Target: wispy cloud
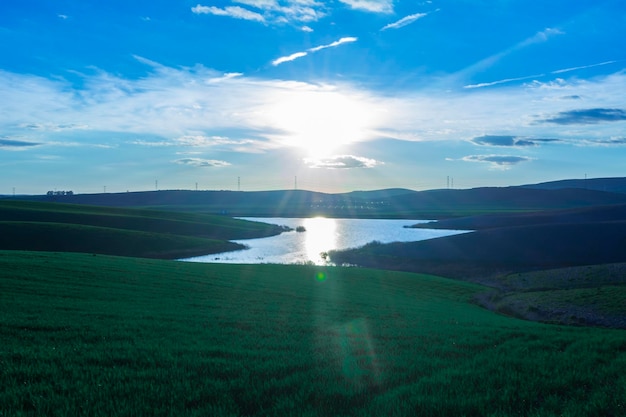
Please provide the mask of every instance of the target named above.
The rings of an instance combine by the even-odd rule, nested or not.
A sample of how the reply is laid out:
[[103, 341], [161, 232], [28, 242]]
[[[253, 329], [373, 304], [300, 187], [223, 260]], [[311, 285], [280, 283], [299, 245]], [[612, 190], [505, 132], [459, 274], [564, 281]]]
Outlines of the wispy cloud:
[[341, 3], [343, 3], [356, 10], [360, 10], [368, 12], [381, 13], [393, 13], [393, 0], [340, 0]]
[[471, 142], [477, 145], [485, 146], [508, 147], [523, 147], [536, 146], [543, 143], [559, 142], [558, 139], [535, 138], [529, 137], [524, 137], [505, 135], [483, 135], [472, 139]]
[[210, 14], [218, 16], [226, 16], [238, 19], [240, 19], [261, 22], [265, 22], [264, 16], [260, 14], [238, 6], [229, 6], [222, 9], [217, 7], [211, 6], [203, 6], [199, 4], [191, 9], [193, 13], [198, 14]]
[[312, 52], [316, 52], [323, 49], [336, 47], [343, 44], [355, 42], [359, 39], [355, 37], [344, 37], [336, 41], [332, 42], [332, 43], [311, 48], [307, 51]]
[[552, 123], [563, 125], [578, 124], [595, 124], [609, 122], [613, 122], [626, 121], [626, 110], [618, 108], [592, 108], [588, 109], [580, 109], [563, 111], [553, 116], [545, 117], [539, 122]]
[[[125, 147], [132, 143], [145, 146], [173, 146], [158, 152], [164, 152], [209, 146], [226, 151], [267, 152], [271, 149], [298, 146], [294, 138], [304, 135], [308, 140], [322, 137], [330, 142], [351, 138], [352, 143], [385, 138], [409, 141], [468, 141], [485, 146], [511, 146], [519, 148], [546, 143], [548, 139], [568, 144], [580, 143], [589, 146], [620, 145], [624, 136], [626, 74], [621, 72], [588, 80], [564, 80], [498, 88], [448, 91], [415, 90], [385, 94], [348, 83], [321, 84], [263, 79], [243, 75], [227, 77], [221, 72], [199, 66], [188, 68], [171, 68], [143, 59], [149, 70], [145, 77], [128, 79], [100, 71], [82, 74], [80, 90], [64, 80], [0, 71], [0, 90], [4, 93], [0, 105], [0, 128], [6, 140], [40, 143], [48, 147], [69, 143], [90, 146], [94, 144]], [[348, 161], [330, 160], [327, 164], [350, 165]], [[5, 142], [3, 149], [18, 148]], [[22, 146], [23, 150], [38, 149], [34, 146]], [[321, 124], [324, 128], [323, 135], [316, 131]]]
[[539, 78], [545, 76], [545, 74], [534, 74], [536, 75], [527, 76], [512, 78], [503, 79], [495, 81], [466, 85], [462, 88], [468, 89], [472, 89], [479, 88], [488, 87], [496, 85], [509, 83], [513, 82]]
[[301, 58], [306, 56], [309, 54], [306, 52], [297, 52], [290, 55], [281, 57], [274, 60], [272, 63], [273, 66], [277, 66], [283, 63], [293, 61], [299, 58]]
[[462, 161], [471, 162], [475, 162], [486, 163], [490, 164], [492, 169], [508, 169], [511, 167], [524, 162], [528, 162], [532, 160], [532, 158], [525, 157], [521, 156], [503, 155], [472, 155], [461, 158]]
[[585, 69], [612, 64], [619, 62], [620, 61], [613, 60], [611, 61], [607, 61], [599, 63], [589, 65], [574, 67], [552, 71], [551, 74], [558, 74]]
[[[551, 38], [555, 36], [565, 34], [561, 30], [552, 28], [546, 28], [545, 30], [538, 32], [518, 43], [498, 53], [481, 60], [474, 64], [464, 69], [455, 75], [458, 78], [468, 77], [485, 70], [491, 67], [507, 56], [517, 51], [535, 44], [547, 42]], [[476, 84], [472, 86], [466, 86], [466, 88], [476, 88], [478, 85], [482, 87], [507, 82], [514, 81], [517, 79], [507, 79], [505, 80], [492, 82], [490, 83]], [[529, 77], [522, 77], [519, 79], [531, 78]]]
[[230, 166], [231, 164], [225, 161], [197, 158], [184, 158], [173, 161], [178, 164], [191, 166], [196, 167], [219, 167]]
[[547, 41], [552, 37], [565, 34], [566, 33], [557, 28], [547, 28], [542, 31], [537, 32], [536, 34], [528, 38], [514, 46], [512, 50], [515, 50], [523, 48], [533, 44], [542, 43]]
[[289, 55], [275, 59], [272, 63], [273, 66], [277, 66], [283, 63], [292, 61], [306, 56], [310, 53], [318, 52], [318, 51], [329, 48], [333, 48], [342, 45], [342, 44], [355, 42], [359, 39], [355, 37], [345, 37], [340, 39], [329, 44], [322, 45], [307, 49], [306, 51], [297, 52]]
[[464, 88], [468, 89], [488, 87], [496, 85], [531, 79], [536, 79], [544, 77], [548, 75], [555, 75], [575, 71], [591, 68], [612, 64], [616, 63], [621, 61], [612, 60], [614, 61], [607, 61], [599, 63], [582, 66], [568, 68], [556, 70], [546, 73], [531, 75], [527, 76], [503, 79], [495, 81], [466, 85], [465, 84]]
[[[327, 7], [324, 3], [313, 0], [287, 0], [280, 2], [273, 0], [234, 0], [233, 3], [241, 4], [257, 10], [255, 11], [238, 6], [228, 6], [223, 8], [219, 8], [214, 6], [205, 6], [199, 4], [191, 9], [193, 13], [200, 14], [209, 14], [221, 16], [225, 16], [270, 24], [278, 24], [296, 22], [311, 22], [316, 21], [327, 15]], [[306, 26], [303, 27], [311, 29]]]
[[372, 168], [383, 163], [373, 159], [351, 155], [338, 155], [324, 158], [309, 159], [305, 159], [305, 164], [312, 168], [341, 169], [368, 168]]
[[384, 31], [390, 29], [398, 29], [406, 26], [428, 15], [428, 13], [417, 13], [406, 16], [399, 20], [395, 22], [388, 24], [379, 30]]
[[228, 137], [222, 136], [190, 135], [184, 135], [170, 140], [153, 140], [137, 139], [129, 141], [130, 144], [149, 147], [159, 147], [196, 148], [203, 149], [210, 148], [241, 153], [259, 153], [270, 148], [274, 147], [263, 140], [245, 139], [233, 139]]

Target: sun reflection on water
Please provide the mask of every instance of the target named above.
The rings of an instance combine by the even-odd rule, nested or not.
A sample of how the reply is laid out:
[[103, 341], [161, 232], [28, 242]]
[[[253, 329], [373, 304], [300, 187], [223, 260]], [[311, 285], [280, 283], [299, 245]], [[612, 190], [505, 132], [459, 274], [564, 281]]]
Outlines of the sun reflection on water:
[[305, 248], [308, 259], [316, 264], [321, 265], [325, 262], [320, 253], [337, 248], [336, 223], [335, 219], [319, 217], [304, 219], [303, 224], [306, 230]]

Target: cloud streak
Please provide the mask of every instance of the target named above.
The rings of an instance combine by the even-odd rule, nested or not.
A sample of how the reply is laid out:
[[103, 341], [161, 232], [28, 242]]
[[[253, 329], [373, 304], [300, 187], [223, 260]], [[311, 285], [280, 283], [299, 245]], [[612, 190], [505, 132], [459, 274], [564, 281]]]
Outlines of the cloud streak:
[[[535, 44], [547, 42], [552, 37], [565, 34], [561, 30], [552, 28], [547, 28], [542, 31], [536, 33], [532, 36], [527, 38], [520, 42], [498, 53], [481, 60], [456, 74], [456, 77], [467, 77], [486, 70], [507, 56], [517, 51], [528, 47]], [[490, 83], [477, 84], [473, 87], [465, 87], [468, 88], [476, 88], [476, 86], [488, 86], [516, 80], [517, 79], [512, 78], [507, 80], [498, 81]], [[522, 77], [519, 79], [531, 78], [530, 77]]]
[[595, 64], [588, 65], [555, 70], [548, 73], [544, 73], [527, 76], [503, 79], [495, 81], [475, 84], [465, 85], [464, 88], [469, 89], [488, 87], [496, 85], [509, 83], [517, 81], [521, 81], [531, 79], [536, 79], [548, 76], [549, 75], [555, 75], [586, 69], [613, 64], [620, 61], [612, 60], [614, 61], [607, 61]]
[[406, 26], [411, 24], [420, 19], [428, 15], [428, 13], [417, 13], [406, 16], [399, 20], [395, 22], [388, 24], [379, 30], [384, 31], [391, 29], [399, 29]]
[[277, 66], [286, 62], [290, 62], [295, 60], [306, 56], [310, 53], [314, 53], [325, 49], [337, 47], [343, 44], [355, 42], [359, 39], [355, 37], [344, 37], [329, 44], [322, 45], [307, 49], [306, 51], [297, 52], [286, 56], [280, 57], [272, 61], [272, 66]]
[[305, 159], [305, 164], [312, 168], [339, 169], [371, 168], [382, 164], [382, 162], [373, 159], [351, 155], [338, 155], [330, 157], [313, 159]]

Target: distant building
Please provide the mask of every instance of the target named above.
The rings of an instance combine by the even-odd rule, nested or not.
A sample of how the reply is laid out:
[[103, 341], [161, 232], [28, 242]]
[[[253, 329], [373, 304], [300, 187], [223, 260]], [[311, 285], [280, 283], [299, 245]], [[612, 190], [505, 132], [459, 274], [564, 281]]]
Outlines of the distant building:
[[69, 190], [71, 191], [49, 191], [47, 192], [47, 196], [71, 196], [74, 194], [73, 191]]

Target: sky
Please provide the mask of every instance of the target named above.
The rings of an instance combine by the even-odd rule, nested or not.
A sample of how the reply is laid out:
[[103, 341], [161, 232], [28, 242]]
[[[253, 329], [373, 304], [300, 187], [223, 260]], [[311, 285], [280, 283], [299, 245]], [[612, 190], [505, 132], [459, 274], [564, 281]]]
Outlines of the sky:
[[43, 194], [51, 190], [91, 193], [179, 189], [256, 191], [261, 190], [302, 189], [332, 193], [402, 187], [416, 190], [519, 185], [570, 178], [626, 177], [626, 3], [622, 0], [191, 0], [8, 0], [0, 2], [0, 194]]

